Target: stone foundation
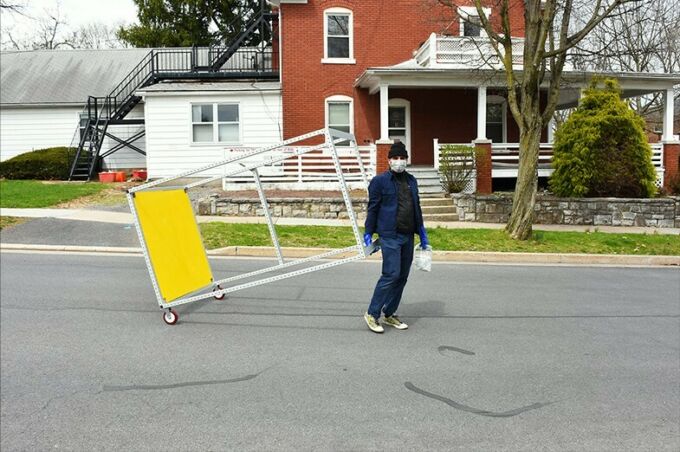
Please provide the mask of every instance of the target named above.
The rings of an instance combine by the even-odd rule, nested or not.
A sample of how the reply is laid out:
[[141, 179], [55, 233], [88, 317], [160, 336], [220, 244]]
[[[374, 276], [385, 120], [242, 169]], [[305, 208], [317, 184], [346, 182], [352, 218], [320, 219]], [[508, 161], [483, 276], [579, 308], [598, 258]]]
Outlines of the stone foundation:
[[[534, 211], [536, 224], [590, 225], [597, 226], [638, 226], [668, 228], [680, 228], [680, 197], [645, 199], [609, 198], [560, 198], [544, 195], [537, 195]], [[510, 216], [512, 204], [512, 194], [477, 195], [473, 194], [452, 194], [453, 203], [456, 208], [460, 221], [496, 223], [506, 223]]]
[[[267, 198], [273, 217], [313, 218], [320, 219], [347, 219], [348, 215], [343, 198]], [[199, 200], [197, 204], [199, 215], [249, 216], [264, 216], [263, 208], [259, 198], [235, 198], [229, 199], [225, 198], [211, 197], [212, 198]], [[352, 204], [354, 212], [358, 219], [364, 219], [366, 214], [367, 199], [353, 199]]]

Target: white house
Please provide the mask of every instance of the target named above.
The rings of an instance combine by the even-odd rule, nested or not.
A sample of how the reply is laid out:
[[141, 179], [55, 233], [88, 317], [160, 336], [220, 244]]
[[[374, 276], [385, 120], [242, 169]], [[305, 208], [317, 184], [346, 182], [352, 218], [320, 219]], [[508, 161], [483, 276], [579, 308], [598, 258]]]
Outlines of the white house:
[[[0, 162], [19, 154], [49, 147], [66, 146], [78, 146], [79, 136], [78, 126], [88, 95], [102, 96], [108, 93], [139, 61], [150, 49], [118, 49], [114, 50], [53, 50], [0, 52]], [[138, 168], [146, 166], [145, 156], [130, 149], [122, 149], [105, 159], [105, 165], [110, 168]], [[111, 130], [115, 136], [126, 139], [138, 132], [139, 126], [117, 126]], [[139, 106], [129, 114], [131, 118], [144, 118], [144, 106]], [[117, 143], [108, 137], [103, 145], [107, 150]], [[145, 143], [143, 139], [133, 143], [143, 151]]]
[[[147, 147], [147, 167], [149, 178], [169, 177], [183, 171], [198, 168], [228, 157], [231, 147], [258, 147], [281, 142], [281, 105], [280, 82], [235, 81], [231, 82], [178, 82], [160, 83], [143, 88], [136, 93], [142, 97], [144, 103]], [[207, 172], [203, 175], [218, 175]]]

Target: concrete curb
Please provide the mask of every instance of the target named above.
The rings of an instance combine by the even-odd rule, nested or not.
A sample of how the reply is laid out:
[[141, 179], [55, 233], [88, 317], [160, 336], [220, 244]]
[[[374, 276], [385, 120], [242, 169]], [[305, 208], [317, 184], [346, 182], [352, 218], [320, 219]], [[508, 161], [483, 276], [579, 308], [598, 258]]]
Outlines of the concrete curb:
[[[432, 261], [441, 262], [498, 263], [533, 264], [599, 265], [661, 266], [680, 266], [680, 256], [572, 254], [546, 253], [479, 252], [456, 251], [434, 251]], [[0, 243], [0, 250], [13, 251], [84, 252], [127, 254], [142, 254], [141, 248], [135, 247], [70, 246], [56, 245], [14, 244]], [[207, 251], [208, 256], [259, 257], [276, 257], [274, 248], [268, 247], [231, 246]], [[285, 258], [301, 258], [317, 255], [330, 250], [326, 248], [298, 248], [291, 247], [282, 249]], [[330, 257], [334, 259], [345, 258], [353, 255], [353, 253], [344, 253]], [[367, 258], [367, 260], [377, 261], [381, 259], [380, 253]]]

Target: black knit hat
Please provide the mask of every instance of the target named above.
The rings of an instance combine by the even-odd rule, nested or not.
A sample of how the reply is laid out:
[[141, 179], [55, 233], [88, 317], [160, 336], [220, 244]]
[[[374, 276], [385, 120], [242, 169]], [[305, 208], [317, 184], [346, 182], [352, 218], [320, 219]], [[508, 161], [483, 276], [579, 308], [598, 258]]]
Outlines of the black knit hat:
[[404, 144], [401, 142], [397, 142], [393, 144], [392, 145], [388, 154], [388, 158], [392, 158], [400, 156], [401, 157], [407, 158], [408, 154]]

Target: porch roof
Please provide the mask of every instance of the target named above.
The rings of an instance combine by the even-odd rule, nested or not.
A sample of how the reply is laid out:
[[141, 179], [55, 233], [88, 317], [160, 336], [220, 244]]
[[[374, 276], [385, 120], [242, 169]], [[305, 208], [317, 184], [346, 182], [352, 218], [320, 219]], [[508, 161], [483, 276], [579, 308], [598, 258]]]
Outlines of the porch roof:
[[[482, 86], [504, 88], [506, 84], [504, 72], [496, 69], [486, 68], [438, 67], [422, 67], [415, 58], [392, 66], [367, 68], [355, 82], [355, 86], [368, 89], [371, 95], [377, 93], [383, 84], [392, 88], [452, 88], [456, 87], [475, 88]], [[561, 109], [577, 106], [581, 89], [588, 86], [594, 76], [617, 78], [623, 91], [623, 97], [632, 97], [670, 89], [680, 83], [680, 74], [617, 72], [569, 71], [564, 70], [562, 79], [563, 83], [557, 108]], [[516, 74], [521, 78], [523, 70], [516, 70]], [[548, 83], [543, 83], [543, 87], [548, 88]]]

